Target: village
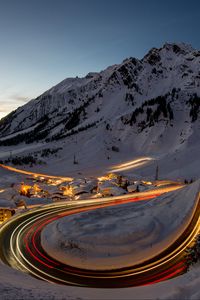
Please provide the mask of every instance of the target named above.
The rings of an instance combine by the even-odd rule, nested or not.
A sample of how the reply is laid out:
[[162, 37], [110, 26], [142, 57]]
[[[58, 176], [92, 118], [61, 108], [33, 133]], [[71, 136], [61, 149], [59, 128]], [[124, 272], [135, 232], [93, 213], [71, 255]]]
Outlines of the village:
[[116, 196], [120, 196], [125, 194], [142, 192], [147, 190], [154, 189], [157, 187], [172, 184], [168, 181], [153, 181], [155, 182], [140, 180], [135, 180], [131, 178], [114, 173], [110, 173], [102, 177], [96, 178], [92, 177], [88, 178], [82, 178], [74, 179], [69, 182], [62, 178], [52, 178], [34, 175], [35, 176], [24, 176], [23, 181], [9, 183], [11, 184], [5, 188], [0, 187], [0, 223], [4, 222], [14, 215], [17, 212], [57, 202], [65, 202], [75, 200], [82, 200], [100, 198]]

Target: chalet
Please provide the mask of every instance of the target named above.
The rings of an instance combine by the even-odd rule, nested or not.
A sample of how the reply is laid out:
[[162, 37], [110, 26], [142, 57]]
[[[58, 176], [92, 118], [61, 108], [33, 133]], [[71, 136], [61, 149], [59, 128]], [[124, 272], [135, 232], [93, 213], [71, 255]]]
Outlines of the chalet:
[[7, 220], [12, 217], [15, 213], [15, 209], [14, 208], [16, 207], [14, 203], [11, 201], [3, 199], [0, 199], [0, 223], [1, 223]]
[[15, 213], [15, 210], [13, 209], [5, 208], [1, 208], [0, 206], [0, 223], [1, 223], [7, 220], [12, 217]]

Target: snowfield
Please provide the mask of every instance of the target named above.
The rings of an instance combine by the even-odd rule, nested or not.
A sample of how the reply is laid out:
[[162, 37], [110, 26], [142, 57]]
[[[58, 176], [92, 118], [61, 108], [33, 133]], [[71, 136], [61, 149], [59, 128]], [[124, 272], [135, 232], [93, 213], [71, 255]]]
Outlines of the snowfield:
[[195, 211], [198, 198], [197, 195], [200, 189], [200, 180], [178, 191], [168, 193], [152, 200], [120, 205], [95, 210], [64, 217], [49, 224], [42, 230], [41, 240], [42, 246], [49, 255], [62, 262], [76, 267], [94, 270], [101, 269], [101, 270], [122, 268], [135, 265], [153, 257], [172, 244], [184, 231], [187, 227]]
[[1, 299], [5, 300], [12, 299], [18, 300], [37, 299], [54, 300], [52, 299], [65, 300], [100, 300], [104, 299], [109, 300], [133, 300], [156, 299], [160, 300], [163, 299], [167, 300], [190, 299], [196, 300], [200, 298], [199, 286], [200, 282], [200, 266], [193, 267], [190, 272], [171, 280], [148, 286], [118, 289], [119, 288], [111, 289], [104, 289], [72, 287], [69, 286], [55, 285], [41, 281], [3, 265], [0, 265], [0, 287]]

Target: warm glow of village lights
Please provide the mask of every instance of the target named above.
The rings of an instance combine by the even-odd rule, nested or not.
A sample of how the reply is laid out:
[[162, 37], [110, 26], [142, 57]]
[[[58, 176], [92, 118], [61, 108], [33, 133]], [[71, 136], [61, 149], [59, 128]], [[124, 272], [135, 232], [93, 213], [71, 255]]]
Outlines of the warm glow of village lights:
[[103, 177], [98, 177], [99, 182], [100, 181], [104, 181], [109, 179], [108, 176], [101, 176]]
[[29, 194], [37, 195], [40, 191], [41, 193], [41, 188], [36, 184], [32, 185], [34, 186], [23, 184], [25, 183], [22, 183], [20, 189], [20, 191], [19, 191], [21, 195], [29, 197], [31, 195]]
[[21, 186], [20, 190], [20, 194], [24, 196], [27, 196], [31, 187], [30, 185], [26, 185], [22, 183]]
[[73, 190], [72, 186], [67, 186], [69, 187], [64, 187], [62, 188], [63, 192], [63, 195], [66, 196], [73, 196]]
[[150, 181], [143, 181], [141, 182], [147, 185], [151, 185], [154, 184]]

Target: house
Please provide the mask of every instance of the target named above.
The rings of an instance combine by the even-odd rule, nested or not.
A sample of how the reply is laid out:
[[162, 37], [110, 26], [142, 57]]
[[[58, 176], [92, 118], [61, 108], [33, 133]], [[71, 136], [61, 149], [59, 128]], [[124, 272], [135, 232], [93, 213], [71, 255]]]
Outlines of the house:
[[66, 195], [65, 195], [61, 192], [58, 191], [56, 192], [52, 194], [51, 195], [51, 199], [54, 201], [52, 202], [57, 202], [70, 200], [70, 197]]
[[99, 182], [97, 192], [102, 194], [104, 196], [118, 196], [124, 194], [128, 193], [127, 192], [116, 184], [114, 182], [110, 181], [106, 181], [102, 182]]
[[8, 200], [2, 199], [0, 199], [0, 223], [1, 223], [7, 220], [12, 217], [15, 213], [15, 209], [13, 209], [17, 206], [14, 203], [14, 202]]
[[2, 223], [10, 218], [15, 214], [15, 210], [14, 209], [4, 208], [0, 208], [0, 223]]

